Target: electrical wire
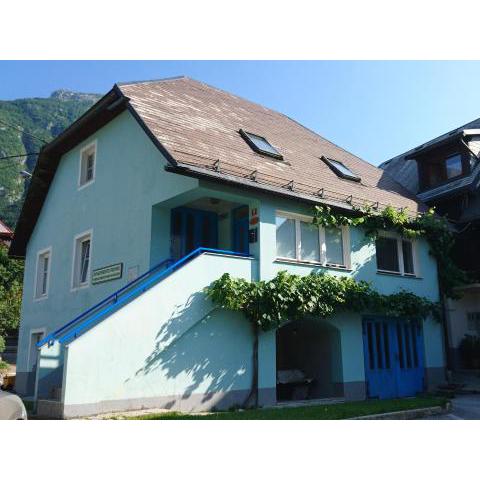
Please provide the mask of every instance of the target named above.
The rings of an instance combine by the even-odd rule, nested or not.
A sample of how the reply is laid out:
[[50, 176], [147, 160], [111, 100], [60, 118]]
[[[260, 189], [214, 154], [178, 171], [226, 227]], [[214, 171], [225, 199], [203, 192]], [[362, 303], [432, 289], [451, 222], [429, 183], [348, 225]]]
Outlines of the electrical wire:
[[0, 160], [5, 160], [10, 159], [23, 157], [37, 155], [40, 153], [38, 152], [33, 152], [31, 153], [27, 153], [23, 154], [13, 155], [8, 156], [0, 157]]
[[46, 140], [39, 137], [29, 132], [22, 128], [8, 123], [3, 120], [0, 119], [0, 123], [8, 127], [12, 128], [40, 141], [45, 144], [48, 143]]

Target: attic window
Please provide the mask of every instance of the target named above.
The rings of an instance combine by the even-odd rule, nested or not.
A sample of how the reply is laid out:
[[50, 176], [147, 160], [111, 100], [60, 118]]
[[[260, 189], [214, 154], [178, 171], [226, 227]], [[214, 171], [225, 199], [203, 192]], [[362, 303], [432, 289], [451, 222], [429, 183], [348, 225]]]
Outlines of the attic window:
[[347, 167], [342, 163], [336, 160], [331, 159], [326, 157], [322, 157], [322, 159], [339, 177], [359, 182], [361, 180], [359, 176], [354, 173]]
[[273, 157], [279, 159], [283, 159], [283, 157], [264, 137], [247, 132], [241, 129], [239, 132], [244, 139], [255, 152]]

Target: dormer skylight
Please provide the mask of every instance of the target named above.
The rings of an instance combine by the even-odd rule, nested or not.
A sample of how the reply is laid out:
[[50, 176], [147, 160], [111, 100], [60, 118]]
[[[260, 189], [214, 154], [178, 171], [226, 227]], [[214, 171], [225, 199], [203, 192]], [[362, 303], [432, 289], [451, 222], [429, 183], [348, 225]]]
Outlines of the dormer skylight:
[[253, 134], [240, 129], [239, 132], [242, 137], [252, 149], [256, 152], [260, 154], [267, 155], [281, 160], [283, 157], [267, 140], [267, 139], [259, 135]]
[[346, 179], [355, 181], [360, 182], [360, 177], [353, 172], [341, 162], [330, 158], [325, 157], [321, 157], [324, 162], [340, 177]]

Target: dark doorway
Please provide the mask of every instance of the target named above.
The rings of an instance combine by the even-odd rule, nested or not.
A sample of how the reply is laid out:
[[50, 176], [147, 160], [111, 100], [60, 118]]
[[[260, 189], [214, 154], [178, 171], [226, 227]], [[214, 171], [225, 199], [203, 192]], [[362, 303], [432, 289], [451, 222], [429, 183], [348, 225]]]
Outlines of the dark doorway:
[[340, 334], [338, 330], [327, 323], [315, 320], [303, 320], [289, 323], [277, 330], [276, 342], [277, 346], [277, 401], [286, 401], [315, 399], [339, 397], [343, 396], [343, 372], [341, 354]]
[[217, 248], [218, 244], [218, 217], [216, 213], [207, 211], [184, 207], [180, 207], [172, 210], [171, 223], [172, 227], [171, 232], [172, 255], [174, 259], [178, 259], [186, 255], [192, 251], [200, 247], [213, 248]]

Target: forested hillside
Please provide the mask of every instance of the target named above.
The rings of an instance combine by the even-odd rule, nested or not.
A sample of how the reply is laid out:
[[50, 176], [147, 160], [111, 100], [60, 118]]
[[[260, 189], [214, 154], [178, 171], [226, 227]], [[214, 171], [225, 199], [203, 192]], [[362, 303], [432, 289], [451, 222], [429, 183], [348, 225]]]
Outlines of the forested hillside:
[[[20, 211], [24, 195], [25, 181], [20, 172], [25, 171], [32, 172], [37, 159], [36, 154], [44, 143], [54, 138], [98, 100], [101, 95], [80, 93], [64, 90], [57, 90], [48, 98], [33, 98], [10, 101], [0, 101], [0, 159], [0, 213], [0, 218], [13, 229]], [[15, 158], [2, 158], [15, 155], [23, 155]]]

